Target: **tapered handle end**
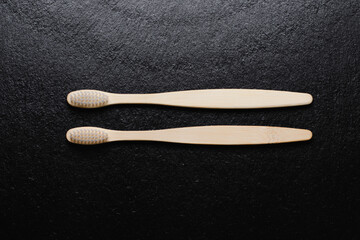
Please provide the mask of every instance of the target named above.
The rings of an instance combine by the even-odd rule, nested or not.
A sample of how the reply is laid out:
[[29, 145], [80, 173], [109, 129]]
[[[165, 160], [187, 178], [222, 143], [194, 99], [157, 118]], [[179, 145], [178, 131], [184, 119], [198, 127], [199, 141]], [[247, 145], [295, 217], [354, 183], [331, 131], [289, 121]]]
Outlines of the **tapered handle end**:
[[308, 105], [312, 103], [313, 102], [313, 98], [311, 94], [305, 93], [304, 94], [304, 105]]

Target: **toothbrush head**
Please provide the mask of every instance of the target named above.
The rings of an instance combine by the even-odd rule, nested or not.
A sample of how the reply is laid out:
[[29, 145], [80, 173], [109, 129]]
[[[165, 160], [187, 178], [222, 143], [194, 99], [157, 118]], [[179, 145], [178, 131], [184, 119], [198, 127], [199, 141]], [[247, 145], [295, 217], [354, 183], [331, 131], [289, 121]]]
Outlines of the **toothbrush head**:
[[79, 91], [70, 92], [67, 97], [67, 100], [70, 105], [75, 107], [86, 108], [96, 108], [103, 107], [107, 105], [109, 101], [109, 97], [108, 96], [105, 92], [94, 90], [77, 90]]
[[77, 144], [88, 145], [92, 145], [99, 144], [107, 142], [108, 138], [108, 135], [105, 130], [101, 129], [102, 128], [88, 127], [81, 127], [77, 128], [74, 128], [69, 130], [66, 135], [68, 141]]

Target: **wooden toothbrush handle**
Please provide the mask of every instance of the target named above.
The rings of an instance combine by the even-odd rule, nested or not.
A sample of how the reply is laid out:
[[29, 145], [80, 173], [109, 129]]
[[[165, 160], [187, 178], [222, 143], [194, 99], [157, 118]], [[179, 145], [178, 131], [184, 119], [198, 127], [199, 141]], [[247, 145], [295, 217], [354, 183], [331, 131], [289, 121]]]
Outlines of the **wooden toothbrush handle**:
[[111, 94], [110, 100], [110, 104], [123, 103], [131, 103], [154, 104], [186, 107], [203, 108], [230, 109], [268, 108], [306, 105], [311, 103], [313, 99], [311, 94], [294, 92], [269, 90], [243, 89], [209, 89], [207, 90], [194, 90], [171, 92], [147, 94]]
[[114, 131], [110, 130], [109, 135], [109, 141], [153, 141], [170, 142], [192, 144], [219, 145], [247, 145], [266, 144], [305, 141], [311, 139], [312, 135], [311, 131], [303, 129], [277, 127], [257, 126], [201, 126], [197, 127], [187, 127], [148, 131]]

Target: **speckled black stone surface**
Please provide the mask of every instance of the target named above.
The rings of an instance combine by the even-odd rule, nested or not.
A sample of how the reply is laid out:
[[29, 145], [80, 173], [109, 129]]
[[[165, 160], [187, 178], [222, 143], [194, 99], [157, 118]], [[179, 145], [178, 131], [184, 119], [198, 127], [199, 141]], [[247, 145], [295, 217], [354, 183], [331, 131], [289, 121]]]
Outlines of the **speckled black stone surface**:
[[[1, 93], [0, 118], [1, 135], [0, 166], [0, 239], [115, 239], [188, 239], [360, 239], [359, 153], [360, 85], [360, 6], [359, 0], [327, 1], [240, 0], [234, 1], [96, 0], [79, 1], [61, 0], [0, 0], [0, 89]], [[311, 106], [280, 109], [254, 110], [214, 110], [132, 105], [114, 106], [94, 110], [76, 109], [66, 105], [67, 92], [84, 88], [123, 93], [141, 93], [210, 88], [257, 88], [309, 92], [315, 97]], [[282, 126], [311, 129], [315, 135], [312, 141], [302, 143], [262, 146], [196, 146], [165, 143], [121, 142], [89, 147], [73, 145], [66, 141], [65, 134], [69, 128], [86, 125], [125, 130], [150, 129], [217, 124]]]

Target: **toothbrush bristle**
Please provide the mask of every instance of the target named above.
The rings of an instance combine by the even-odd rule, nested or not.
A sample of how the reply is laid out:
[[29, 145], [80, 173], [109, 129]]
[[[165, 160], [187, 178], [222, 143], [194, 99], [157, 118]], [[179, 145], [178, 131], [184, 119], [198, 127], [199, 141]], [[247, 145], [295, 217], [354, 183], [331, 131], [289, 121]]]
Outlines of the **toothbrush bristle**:
[[73, 143], [85, 145], [91, 145], [104, 143], [106, 142], [108, 138], [108, 134], [104, 131], [99, 129], [89, 128], [81, 128], [79, 129], [73, 129], [69, 131], [68, 136], [69, 141]]
[[104, 93], [100, 91], [92, 90], [78, 90], [80, 91], [71, 92], [68, 97], [68, 101], [70, 105], [77, 107], [86, 108], [96, 108], [105, 106], [108, 102], [108, 96]]

